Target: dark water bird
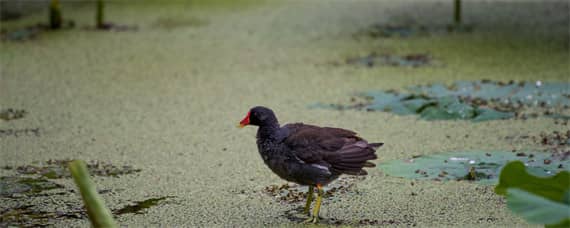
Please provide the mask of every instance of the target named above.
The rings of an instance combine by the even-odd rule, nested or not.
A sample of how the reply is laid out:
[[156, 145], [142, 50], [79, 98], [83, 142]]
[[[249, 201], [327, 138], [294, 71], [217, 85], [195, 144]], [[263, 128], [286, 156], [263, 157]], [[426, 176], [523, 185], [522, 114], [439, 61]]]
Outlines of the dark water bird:
[[[321, 127], [300, 123], [294, 123], [281, 126], [272, 110], [263, 106], [258, 106], [251, 109], [239, 124], [240, 128], [249, 125], [258, 126], [257, 136], [257, 144], [259, 152], [265, 164], [276, 174], [285, 180], [309, 186], [309, 190], [306, 204], [304, 208], [304, 213], [310, 215], [306, 222], [318, 223], [323, 193], [322, 187], [337, 179], [341, 174], [356, 175], [366, 175], [365, 167], [375, 167], [375, 164], [369, 161], [377, 158], [375, 151], [384, 143], [369, 143], [352, 131], [339, 128]], [[317, 198], [312, 214], [309, 213], [315, 186], [317, 190]]]

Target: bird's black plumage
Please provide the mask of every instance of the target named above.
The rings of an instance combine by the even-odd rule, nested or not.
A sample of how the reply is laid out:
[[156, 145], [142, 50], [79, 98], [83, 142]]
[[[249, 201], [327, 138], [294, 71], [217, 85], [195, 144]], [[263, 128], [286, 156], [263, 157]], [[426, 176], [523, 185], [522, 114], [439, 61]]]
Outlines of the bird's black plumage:
[[375, 165], [368, 161], [378, 158], [374, 151], [384, 143], [369, 143], [352, 131], [339, 128], [321, 127], [300, 123], [288, 124], [280, 126], [276, 117], [272, 110], [259, 106], [251, 109], [248, 114], [246, 124], [259, 126], [257, 134], [257, 144], [260, 155], [267, 166], [275, 173], [283, 179], [305, 185], [315, 186], [328, 184], [342, 174], [357, 175], [366, 175], [365, 167], [374, 167]]

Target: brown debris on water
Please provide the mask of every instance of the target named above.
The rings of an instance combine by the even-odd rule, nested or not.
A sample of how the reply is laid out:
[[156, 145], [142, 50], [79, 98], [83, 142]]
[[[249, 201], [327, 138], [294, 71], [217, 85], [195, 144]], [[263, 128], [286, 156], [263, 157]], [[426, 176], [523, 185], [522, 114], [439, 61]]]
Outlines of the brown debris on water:
[[35, 194], [40, 192], [54, 189], [63, 188], [63, 186], [52, 182], [44, 178], [18, 177], [13, 176], [11, 177], [4, 176], [0, 178], [0, 197], [11, 198], [17, 198], [22, 197], [26, 194]]
[[28, 113], [26, 110], [22, 109], [18, 109], [6, 108], [8, 109], [4, 109], [0, 110], [0, 119], [5, 121], [9, 121], [24, 118]]
[[368, 67], [381, 66], [404, 67], [418, 67], [425, 66], [433, 64], [433, 58], [429, 54], [421, 53], [413, 53], [401, 55], [387, 54], [382, 54], [380, 55], [374, 52], [373, 52], [365, 56], [348, 58], [345, 60], [345, 64], [350, 65], [359, 65]]
[[[272, 185], [266, 186], [263, 190], [264, 193], [270, 196], [275, 198], [278, 202], [283, 203], [296, 203], [305, 202], [307, 195], [308, 187], [300, 185], [293, 183], [286, 183], [279, 185]], [[357, 181], [362, 180], [364, 177], [348, 176], [343, 176], [328, 185], [323, 187], [325, 192], [323, 198], [332, 198], [337, 196], [337, 194], [343, 195], [343, 194], [351, 192], [355, 193], [356, 192], [353, 188]]]
[[0, 211], [0, 227], [36, 227], [53, 226], [57, 220], [68, 219], [84, 219], [87, 217], [85, 212], [81, 210], [73, 211], [69, 212], [59, 211], [42, 211], [37, 209], [32, 205], [26, 205], [17, 207], [13, 208], [10, 208]]
[[[33, 40], [40, 36], [43, 33], [49, 31], [53, 31], [50, 26], [42, 23], [37, 23], [37, 24], [11, 30], [0, 30], [0, 41], [12, 41], [21, 42], [26, 41]], [[60, 29], [71, 29], [75, 27], [75, 22], [71, 20], [68, 20], [63, 23], [63, 27]]]
[[[51, 159], [40, 165], [30, 165], [18, 166], [16, 169], [17, 172], [21, 174], [35, 174], [43, 176], [50, 179], [68, 178], [72, 177], [66, 165], [72, 160], [67, 159], [59, 160], [55, 159]], [[94, 160], [88, 162], [87, 166], [91, 175], [102, 176], [106, 176], [117, 177], [121, 175], [136, 173], [141, 171], [141, 169], [136, 169], [129, 165], [117, 166], [106, 162]]]

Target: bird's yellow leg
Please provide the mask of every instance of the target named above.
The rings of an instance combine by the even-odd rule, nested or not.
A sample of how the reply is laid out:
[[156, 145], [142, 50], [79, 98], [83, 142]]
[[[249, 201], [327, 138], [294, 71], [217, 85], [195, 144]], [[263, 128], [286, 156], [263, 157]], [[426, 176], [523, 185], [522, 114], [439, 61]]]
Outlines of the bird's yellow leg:
[[317, 193], [318, 191], [316, 202], [313, 210], [313, 214], [311, 215], [309, 219], [305, 220], [305, 222], [307, 222], [318, 223], [319, 219], [319, 214], [320, 208], [322, 201], [322, 197], [324, 192], [321, 185], [319, 184], [317, 184]]
[[304, 208], [304, 214], [309, 214], [310, 217], [310, 207], [313, 200], [313, 196], [314, 188], [313, 186], [309, 186], [309, 188], [307, 194], [307, 200], [306, 204]]

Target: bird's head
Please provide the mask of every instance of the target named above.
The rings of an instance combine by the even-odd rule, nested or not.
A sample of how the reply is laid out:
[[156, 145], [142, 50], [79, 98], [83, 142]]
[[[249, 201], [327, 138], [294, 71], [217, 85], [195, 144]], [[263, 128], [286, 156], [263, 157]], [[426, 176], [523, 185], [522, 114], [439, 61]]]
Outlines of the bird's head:
[[251, 108], [249, 112], [246, 115], [239, 123], [238, 127], [242, 128], [248, 125], [260, 126], [264, 126], [268, 125], [277, 124], [277, 120], [275, 116], [275, 115], [271, 109], [261, 106], [258, 106]]

